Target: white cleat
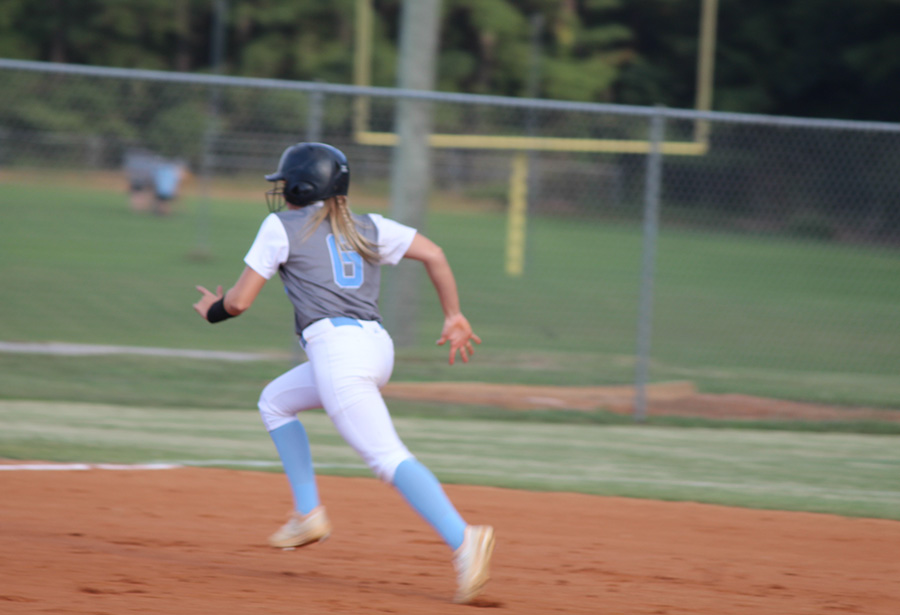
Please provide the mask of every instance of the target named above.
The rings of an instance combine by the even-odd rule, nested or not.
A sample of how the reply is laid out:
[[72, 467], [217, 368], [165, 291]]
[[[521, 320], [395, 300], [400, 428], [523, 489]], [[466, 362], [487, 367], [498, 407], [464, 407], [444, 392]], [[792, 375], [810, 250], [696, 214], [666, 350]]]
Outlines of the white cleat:
[[305, 515], [295, 511], [285, 524], [269, 538], [269, 544], [273, 547], [289, 550], [322, 541], [329, 537], [332, 527], [324, 508], [320, 505]]
[[489, 526], [469, 526], [465, 528], [464, 542], [454, 553], [453, 561], [457, 574], [458, 589], [454, 598], [455, 603], [468, 604], [480, 593], [490, 577], [489, 572], [490, 561], [494, 546], [494, 529]]

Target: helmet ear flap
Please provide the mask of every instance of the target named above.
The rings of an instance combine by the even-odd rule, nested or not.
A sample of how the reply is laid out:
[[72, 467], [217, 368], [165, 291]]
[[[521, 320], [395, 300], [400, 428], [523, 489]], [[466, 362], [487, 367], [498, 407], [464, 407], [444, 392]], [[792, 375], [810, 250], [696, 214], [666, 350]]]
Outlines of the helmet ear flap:
[[296, 205], [308, 204], [317, 191], [316, 187], [309, 182], [305, 181], [291, 181], [288, 177], [284, 191], [284, 197], [287, 202]]
[[347, 195], [348, 193], [350, 176], [348, 164], [346, 164], [346, 160], [337, 160], [336, 159], [332, 176], [333, 180], [331, 188], [332, 195]]

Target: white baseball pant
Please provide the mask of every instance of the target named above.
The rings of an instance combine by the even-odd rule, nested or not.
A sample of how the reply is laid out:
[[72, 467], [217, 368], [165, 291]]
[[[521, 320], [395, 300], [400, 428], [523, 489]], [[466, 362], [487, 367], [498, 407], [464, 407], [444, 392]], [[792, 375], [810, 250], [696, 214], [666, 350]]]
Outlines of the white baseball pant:
[[345, 318], [327, 318], [315, 322], [303, 330], [301, 340], [309, 360], [275, 379], [262, 391], [259, 402], [260, 413], [267, 430], [271, 431], [291, 421], [300, 411], [323, 407], [339, 433], [381, 480], [391, 484], [397, 466], [413, 456], [398, 437], [380, 390], [389, 380], [394, 364], [394, 346], [390, 336], [378, 321], [362, 321]]

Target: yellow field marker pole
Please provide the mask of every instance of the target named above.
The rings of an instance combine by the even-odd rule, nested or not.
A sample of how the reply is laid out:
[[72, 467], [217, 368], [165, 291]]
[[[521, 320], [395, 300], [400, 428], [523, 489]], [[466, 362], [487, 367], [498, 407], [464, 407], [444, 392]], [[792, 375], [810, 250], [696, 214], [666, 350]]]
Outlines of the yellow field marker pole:
[[[700, 38], [697, 69], [696, 98], [695, 107], [697, 111], [710, 111], [712, 106], [713, 84], [717, 27], [718, 0], [702, 0], [702, 5], [700, 25]], [[710, 127], [708, 120], [697, 120], [695, 124], [694, 142], [707, 143], [709, 139]]]
[[[355, 51], [354, 72], [354, 84], [358, 86], [366, 86], [371, 85], [372, 28], [372, 11], [371, 0], [357, 0], [356, 5]], [[369, 122], [369, 97], [357, 97], [354, 102], [354, 130], [358, 134], [368, 130]]]
[[521, 277], [524, 270], [524, 263], [527, 215], [527, 196], [528, 154], [524, 152], [518, 152], [513, 156], [510, 179], [509, 202], [507, 225], [506, 258], [506, 273], [511, 277]]

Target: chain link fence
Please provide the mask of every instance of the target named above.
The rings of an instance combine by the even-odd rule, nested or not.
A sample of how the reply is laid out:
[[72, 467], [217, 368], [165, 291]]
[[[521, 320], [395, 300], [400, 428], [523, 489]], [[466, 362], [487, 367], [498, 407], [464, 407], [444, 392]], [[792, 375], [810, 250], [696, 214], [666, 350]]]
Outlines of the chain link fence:
[[[322, 84], [69, 66], [4, 60], [0, 62], [0, 167], [1, 171], [61, 169], [82, 172], [121, 172], [129, 151], [139, 149], [184, 162], [200, 179], [198, 190], [223, 179], [245, 179], [262, 193], [261, 175], [272, 171], [283, 148], [300, 140], [321, 140], [343, 149], [352, 163], [352, 194], [389, 194], [398, 99], [413, 98], [429, 107], [433, 203], [424, 232], [447, 248], [461, 281], [465, 311], [498, 349], [554, 357], [566, 354], [596, 366], [596, 385], [690, 379], [706, 392], [741, 393], [844, 405], [900, 407], [900, 125], [770, 117], [391, 90]], [[522, 371], [522, 380], [553, 381], [554, 367]]]

